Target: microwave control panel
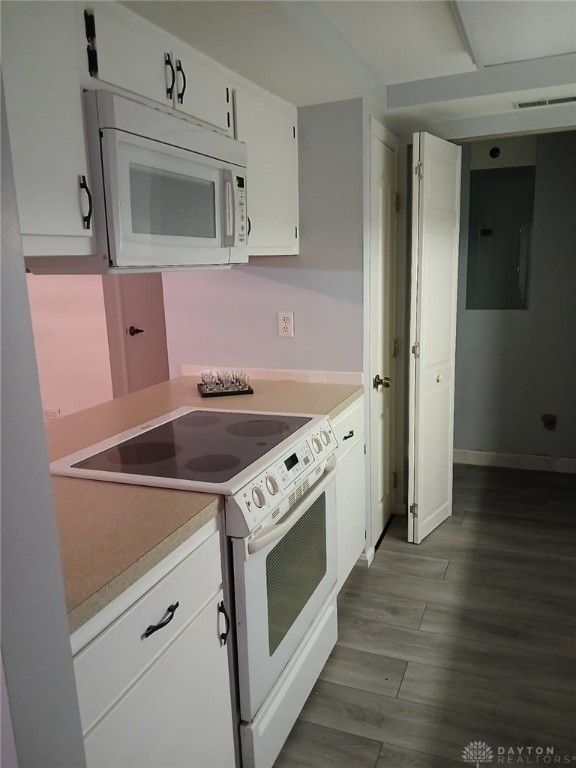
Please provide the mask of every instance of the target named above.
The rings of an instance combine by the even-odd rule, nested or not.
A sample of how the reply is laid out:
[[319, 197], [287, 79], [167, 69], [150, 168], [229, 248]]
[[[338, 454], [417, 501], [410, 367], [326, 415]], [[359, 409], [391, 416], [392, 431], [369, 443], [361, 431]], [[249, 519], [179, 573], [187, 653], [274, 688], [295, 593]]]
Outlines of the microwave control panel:
[[239, 221], [238, 232], [238, 241], [241, 245], [246, 243], [247, 233], [246, 199], [245, 177], [243, 176], [236, 175], [237, 201], [238, 217]]

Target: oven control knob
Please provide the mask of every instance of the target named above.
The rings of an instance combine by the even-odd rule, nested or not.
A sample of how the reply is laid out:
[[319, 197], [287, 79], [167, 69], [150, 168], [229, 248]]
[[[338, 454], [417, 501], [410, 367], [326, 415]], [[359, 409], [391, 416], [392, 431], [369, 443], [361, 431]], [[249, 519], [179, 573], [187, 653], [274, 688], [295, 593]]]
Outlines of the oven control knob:
[[324, 445], [328, 445], [330, 442], [330, 436], [327, 430], [322, 430], [320, 434], [321, 434], [321, 438], [324, 444]]
[[266, 479], [266, 485], [267, 489], [272, 496], [276, 495], [278, 493], [279, 489], [278, 483], [274, 476], [270, 475]]
[[262, 508], [265, 503], [265, 497], [263, 491], [258, 487], [254, 487], [252, 491], [252, 497], [255, 504], [257, 508]]
[[312, 443], [314, 450], [317, 454], [321, 452], [322, 448], [322, 444], [319, 438], [315, 436], [312, 440]]

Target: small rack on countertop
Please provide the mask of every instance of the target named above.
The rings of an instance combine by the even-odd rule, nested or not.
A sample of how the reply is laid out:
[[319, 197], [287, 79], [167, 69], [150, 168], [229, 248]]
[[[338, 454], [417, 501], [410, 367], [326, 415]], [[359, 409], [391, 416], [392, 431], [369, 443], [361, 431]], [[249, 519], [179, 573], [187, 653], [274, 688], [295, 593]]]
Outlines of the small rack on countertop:
[[197, 384], [198, 389], [202, 397], [216, 397], [247, 394], [253, 394], [254, 390], [249, 385], [249, 378], [245, 371], [240, 370], [236, 371], [226, 371], [220, 370], [215, 374], [210, 368], [201, 372], [202, 382]]
[[232, 395], [253, 394], [254, 390], [249, 385], [243, 386], [234, 383], [225, 388], [221, 384], [207, 385], [203, 383], [198, 383], [197, 386], [202, 397], [216, 397]]

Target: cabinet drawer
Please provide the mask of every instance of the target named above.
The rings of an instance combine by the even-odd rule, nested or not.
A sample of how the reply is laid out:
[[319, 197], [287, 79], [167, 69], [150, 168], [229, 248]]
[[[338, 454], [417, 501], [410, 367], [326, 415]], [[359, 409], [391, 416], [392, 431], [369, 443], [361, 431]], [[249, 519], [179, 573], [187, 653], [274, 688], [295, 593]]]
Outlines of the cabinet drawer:
[[353, 447], [360, 441], [364, 439], [364, 407], [363, 398], [360, 398], [335, 418], [332, 422], [332, 427], [338, 442], [338, 448], [336, 454], [339, 460]]
[[[90, 644], [74, 657], [74, 664], [83, 732], [87, 731], [139, 677], [143, 672], [221, 587], [222, 579], [219, 533], [215, 532]], [[168, 624], [147, 638], [142, 637], [148, 626], [157, 624], [167, 617], [167, 608], [177, 602], [179, 606]]]

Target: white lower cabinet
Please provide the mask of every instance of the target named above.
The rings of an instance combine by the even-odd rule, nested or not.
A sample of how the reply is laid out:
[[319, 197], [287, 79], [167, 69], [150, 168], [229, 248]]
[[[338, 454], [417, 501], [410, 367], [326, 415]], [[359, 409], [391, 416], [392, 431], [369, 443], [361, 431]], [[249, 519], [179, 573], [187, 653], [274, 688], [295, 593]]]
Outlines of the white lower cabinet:
[[338, 573], [337, 590], [341, 588], [364, 548], [366, 531], [366, 458], [364, 450], [364, 410], [363, 399], [359, 399], [332, 421], [332, 426], [338, 442], [337, 458], [338, 464], [336, 483], [337, 529], [337, 559]]
[[225, 699], [230, 697], [226, 646], [221, 646], [218, 637], [218, 606], [223, 597], [221, 591], [183, 631], [85, 738], [87, 765], [100, 768], [157, 768], [164, 765], [173, 768], [231, 768], [235, 765], [231, 710]]
[[[222, 643], [222, 635], [227, 635], [229, 621], [224, 613], [219, 535], [217, 530], [75, 656], [74, 662], [88, 768], [160, 768], [235, 768], [234, 726], [229, 671], [228, 645]], [[146, 636], [146, 629], [159, 624], [160, 628]]]

